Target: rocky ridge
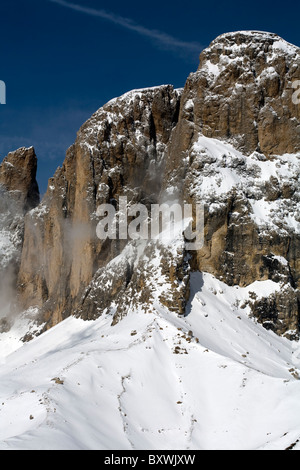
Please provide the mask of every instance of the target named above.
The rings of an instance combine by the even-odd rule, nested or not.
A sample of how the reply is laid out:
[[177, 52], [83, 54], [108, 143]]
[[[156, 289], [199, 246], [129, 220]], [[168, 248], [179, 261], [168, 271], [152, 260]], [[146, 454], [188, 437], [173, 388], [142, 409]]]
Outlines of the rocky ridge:
[[12, 300], [16, 294], [16, 289], [17, 277], [20, 266], [22, 249], [24, 237], [24, 219], [27, 212], [39, 204], [39, 191], [36, 179], [37, 163], [37, 159], [34, 149], [32, 148], [21, 148], [14, 152], [9, 153], [0, 166], [0, 274], [0, 295], [1, 301], [0, 324], [0, 332], [10, 328], [10, 321], [7, 317], [8, 313], [13, 310]]
[[[293, 80], [299, 79], [300, 50], [274, 34], [253, 31], [223, 34], [201, 53], [199, 69], [190, 75], [183, 90], [176, 90], [170, 85], [133, 91], [111, 101], [93, 115], [79, 130], [76, 141], [68, 151], [63, 165], [49, 182], [48, 191], [40, 205], [30, 211], [25, 218], [24, 242], [18, 278], [20, 310], [37, 307], [39, 320], [47, 329], [72, 314], [90, 320], [107, 312], [115, 323], [138, 306], [146, 312], [154, 311], [157, 304], [184, 315], [190, 295], [189, 278], [192, 271], [206, 272], [231, 286], [247, 286], [256, 281], [272, 280], [281, 288], [265, 297], [249, 296], [247, 303], [255, 317], [267, 328], [293, 339], [299, 334], [299, 249], [300, 219], [299, 208], [300, 110], [292, 101]], [[169, 243], [163, 243], [159, 240], [99, 240], [96, 235], [97, 207], [103, 203], [112, 203], [118, 211], [118, 198], [126, 195], [129, 205], [143, 202], [149, 209], [153, 203], [171, 202], [192, 203], [205, 203], [204, 246], [197, 251], [187, 252], [182, 230]]]
[[[171, 85], [149, 89], [134, 91], [111, 101], [93, 115], [80, 129], [75, 144], [68, 150], [65, 162], [50, 181], [47, 193], [41, 204], [27, 216], [25, 227], [25, 241], [19, 279], [20, 302], [26, 309], [33, 305], [40, 307], [42, 320], [50, 327], [75, 311], [94, 275], [110, 261], [121, 253], [128, 240], [99, 240], [96, 235], [96, 228], [98, 221], [96, 214], [97, 207], [103, 203], [112, 203], [116, 205], [119, 196], [126, 196], [129, 204], [140, 202], [147, 205], [156, 202], [160, 187], [160, 182], [156, 177], [159, 173], [162, 177], [163, 156], [172, 130], [177, 122], [180, 98], [180, 91], [174, 90]], [[89, 318], [96, 316], [95, 311], [84, 315]], [[31, 257], [34, 247], [35, 256]]]

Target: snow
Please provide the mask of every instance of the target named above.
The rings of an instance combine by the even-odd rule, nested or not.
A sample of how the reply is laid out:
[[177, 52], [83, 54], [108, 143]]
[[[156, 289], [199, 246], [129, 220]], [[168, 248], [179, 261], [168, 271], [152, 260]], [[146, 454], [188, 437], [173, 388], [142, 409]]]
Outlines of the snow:
[[[279, 77], [274, 67], [274, 61], [278, 61], [278, 55], [288, 57], [290, 61], [295, 61], [300, 49], [296, 46], [287, 42], [279, 36], [273, 33], [258, 31], [253, 31], [240, 31], [222, 34], [216, 38], [204, 52], [202, 58], [201, 65], [197, 73], [205, 75], [212, 93], [216, 82], [218, 78], [228, 71], [228, 66], [236, 66], [242, 72], [241, 75], [248, 74], [250, 80], [252, 75], [250, 68], [252, 69], [248, 61], [257, 56], [271, 64], [272, 66], [261, 71], [256, 70], [257, 75], [256, 79], [258, 83], [266, 78], [273, 79], [278, 79]], [[268, 55], [265, 54], [265, 47], [268, 47]], [[253, 55], [249, 53], [249, 48], [253, 50]], [[260, 85], [265, 86], [262, 82]]]
[[[28, 343], [21, 341], [25, 334], [38, 332], [34, 319], [38, 310], [31, 309], [16, 318], [10, 331], [0, 334], [0, 450], [58, 449], [65, 450], [141, 450], [197, 450], [282, 450], [291, 446], [300, 451], [300, 345], [265, 329], [252, 317], [249, 302], [278, 292], [285, 287], [270, 280], [257, 281], [246, 287], [228, 286], [209, 273], [191, 272], [191, 293], [186, 316], [178, 316], [161, 304], [161, 295], [167, 295], [172, 286], [163, 272], [163, 263], [176, 260], [185, 247], [182, 232], [189, 220], [174, 225], [174, 234], [162, 233], [149, 243], [142, 240], [130, 242], [119, 256], [112, 260], [105, 268], [106, 277], [99, 279], [107, 290], [112, 287], [114, 275], [123, 263], [131, 263], [136, 271], [145, 263], [149, 270], [149, 286], [153, 300], [147, 308], [128, 306], [128, 315], [113, 327], [114, 302], [97, 321], [86, 322], [78, 318], [70, 317]], [[300, 232], [300, 217], [297, 205], [300, 154], [266, 157], [255, 152], [247, 157], [227, 143], [200, 135], [191, 152], [191, 196], [209, 205], [209, 211], [217, 210], [227, 200], [230, 192], [237, 191], [247, 202], [248, 214], [260, 228]], [[83, 144], [92, 152], [97, 149], [98, 133], [103, 131], [103, 121], [110, 124], [124, 118], [118, 111], [119, 100], [123, 106], [155, 88], [134, 90], [110, 102], [90, 119], [82, 129], [86, 136]], [[274, 185], [277, 180], [279, 187], [294, 186], [296, 198], [266, 200], [266, 184]], [[15, 251], [12, 235], [3, 229], [0, 233], [0, 253], [5, 263], [10, 261]], [[218, 67], [207, 60], [205, 68], [215, 81], [228, 62], [236, 59], [223, 54]], [[30, 213], [37, 220], [46, 214], [48, 206], [41, 204]], [[142, 123], [137, 120], [135, 134], [136, 141], [142, 138]], [[278, 40], [272, 48], [287, 48], [286, 43]], [[193, 110], [194, 99], [186, 102], [186, 111]], [[283, 266], [289, 265], [285, 258], [273, 255]], [[276, 70], [270, 66], [266, 76], [275, 76]], [[170, 196], [175, 188], [168, 187], [165, 196]], [[270, 33], [246, 32], [255, 36]], [[107, 188], [101, 186], [98, 191], [104, 194]], [[244, 215], [236, 212], [231, 217]], [[153, 251], [146, 250], [151, 243]], [[112, 167], [110, 174], [118, 170]], [[125, 136], [117, 135], [119, 141]]]
[[194, 101], [191, 99], [189, 99], [185, 104], [185, 109], [188, 110], [188, 111], [193, 109], [194, 107]]
[[[271, 281], [257, 282], [247, 288], [229, 287], [207, 273], [193, 273], [189, 315], [179, 318], [157, 302], [152, 312], [130, 311], [127, 317], [115, 326], [111, 326], [111, 316], [106, 315], [91, 323], [71, 317], [9, 355], [2, 351], [2, 363], [0, 367], [0, 449], [102, 449], [106, 450], [221, 449], [284, 449], [296, 442], [300, 435], [300, 383], [295, 374], [300, 366], [300, 344], [277, 336], [249, 318], [248, 307], [243, 305], [253, 291], [258, 297], [273, 292], [280, 287]], [[9, 343], [9, 338], [1, 336], [1, 341]]]
[[[99, 137], [102, 133], [101, 145], [111, 147], [119, 145], [120, 141], [128, 142], [128, 131], [124, 129], [124, 134], [119, 133], [124, 126], [119, 124], [125, 121], [127, 115], [131, 112], [133, 103], [141, 109], [143, 115], [146, 120], [150, 117], [151, 113], [152, 99], [155, 93], [167, 88], [171, 85], [162, 85], [151, 87], [132, 90], [118, 97], [111, 100], [93, 114], [80, 129], [78, 133], [79, 140], [78, 141], [81, 147], [87, 149], [90, 154], [99, 153]], [[145, 123], [138, 120], [137, 115], [135, 118], [135, 126], [130, 131], [132, 134], [130, 139], [131, 145], [144, 145], [147, 141], [145, 137], [144, 129]], [[166, 145], [161, 142], [157, 141], [155, 150], [159, 150], [158, 155], [158, 160]], [[171, 103], [182, 94], [183, 90], [181, 87], [174, 90], [174, 96], [171, 100]], [[109, 141], [105, 141], [104, 137], [109, 127], [110, 135]]]
[[[194, 161], [201, 165], [201, 171], [192, 168], [193, 176], [193, 185], [190, 193], [209, 205], [210, 210], [213, 210], [217, 200], [219, 205], [228, 199], [228, 194], [234, 190], [238, 191], [248, 204], [250, 209], [250, 216], [257, 225], [263, 229], [286, 231], [300, 233], [300, 214], [297, 202], [298, 192], [298, 186], [296, 182], [300, 178], [299, 167], [300, 154], [286, 154], [268, 159], [261, 154], [255, 152], [248, 157], [244, 155], [230, 144], [217, 139], [210, 138], [200, 135], [193, 145], [191, 155]], [[274, 182], [278, 181], [278, 187], [290, 186], [295, 189], [295, 197], [288, 199], [278, 197], [273, 200], [266, 199], [266, 182], [272, 187], [276, 186]]]
[[214, 78], [217, 78], [220, 74], [221, 73], [220, 66], [217, 64], [210, 63], [212, 62], [208, 60], [205, 65], [208, 73], [213, 75]]
[[8, 266], [10, 262], [13, 258], [16, 252], [16, 248], [13, 242], [13, 235], [7, 230], [0, 230], [0, 262], [2, 268]]
[[228, 37], [231, 38], [235, 35], [243, 35], [252, 37], [258, 37], [260, 40], [262, 35], [266, 38], [272, 38], [277, 37], [275, 33], [265, 31], [255, 30], [241, 30], [234, 32], [227, 32], [222, 34], [216, 39], [214, 40], [217, 42], [219, 38], [224, 38]]
[[[149, 92], [152, 93], [164, 87], [171, 86], [173, 85], [159, 85], [161, 86], [156, 86], [137, 89], [130, 90], [129, 92], [124, 93], [121, 97], [115, 98], [114, 98], [107, 103], [106, 106], [115, 105], [121, 98], [121, 100], [126, 102], [129, 104], [133, 102], [137, 97], [141, 99], [142, 95]], [[181, 93], [181, 88], [177, 90]]]
[[273, 258], [278, 261], [278, 262], [284, 266], [288, 266], [288, 261], [286, 260], [287, 259], [281, 256], [277, 256], [273, 255]]
[[[245, 36], [251, 39], [256, 46], [255, 42], [257, 41], [261, 42], [270, 40], [272, 45], [273, 50], [283, 52], [290, 55], [294, 55], [299, 48], [296, 46], [286, 41], [282, 38], [274, 33], [264, 31], [248, 30], [250, 31], [240, 31], [225, 33], [217, 37], [211, 44], [217, 44], [225, 39], [233, 40], [233, 38], [237, 35]], [[244, 43], [238, 44], [234, 43], [236, 44], [232, 44], [231, 49], [239, 49], [245, 47]]]
[[[150, 306], [128, 307], [128, 315], [112, 327], [112, 317], [116, 310], [113, 303], [98, 320], [87, 322], [71, 317], [26, 344], [21, 341], [26, 333], [36, 333], [35, 309], [31, 309], [16, 319], [10, 331], [0, 334], [0, 450], [58, 449], [151, 450], [285, 449], [289, 447], [300, 450], [300, 347], [298, 342], [289, 340], [263, 328], [251, 315], [249, 302], [278, 292], [285, 287], [270, 280], [257, 281], [247, 287], [228, 286], [208, 273], [191, 272], [191, 295], [185, 317], [176, 315], [161, 304], [161, 295], [168, 296], [172, 286], [163, 272], [163, 262], [175, 261], [184, 248], [183, 224], [178, 222], [171, 237], [161, 235], [160, 239], [147, 242], [142, 240], [130, 242], [119, 256], [106, 266], [105, 288], [110, 290], [114, 275], [122, 263], [132, 263], [136, 271], [145, 263], [149, 270], [149, 286], [153, 299]], [[296, 198], [267, 200], [265, 186], [274, 178], [280, 186], [294, 185], [296, 194], [299, 175], [299, 154], [276, 156], [269, 159], [255, 152], [248, 158], [229, 144], [216, 139], [199, 136], [192, 149], [190, 170], [193, 174], [191, 192], [214, 211], [226, 201], [230, 192], [236, 190], [247, 199], [250, 217], [261, 227], [277, 230], [280, 224], [299, 233], [299, 214]], [[8, 233], [3, 229], [0, 233], [0, 253], [9, 259], [13, 244]], [[30, 214], [38, 219], [46, 213], [46, 206], [41, 205]], [[287, 266], [286, 258], [274, 256], [282, 265]], [[145, 250], [147, 243], [152, 244], [153, 251]], [[86, 132], [95, 132], [92, 126]]]
[[[35, 318], [38, 313], [38, 308], [29, 308], [29, 309], [16, 318], [12, 319], [11, 323], [12, 323], [10, 330], [8, 332], [4, 332], [0, 334], [0, 364], [3, 364], [4, 358], [24, 345], [22, 338], [26, 335], [32, 333], [36, 334], [41, 331], [44, 325], [42, 324], [38, 326], [35, 321]], [[4, 312], [2, 310], [0, 313], [4, 316]]]
[[273, 49], [282, 51], [287, 54], [294, 55], [298, 52], [297, 49], [300, 50], [296, 46], [283, 40], [284, 39], [279, 38], [278, 41], [274, 42], [273, 45]]

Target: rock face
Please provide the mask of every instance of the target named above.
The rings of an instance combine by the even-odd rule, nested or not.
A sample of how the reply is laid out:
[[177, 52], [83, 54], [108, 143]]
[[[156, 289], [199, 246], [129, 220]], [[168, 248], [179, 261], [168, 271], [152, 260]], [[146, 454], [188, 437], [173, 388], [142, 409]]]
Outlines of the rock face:
[[26, 212], [37, 206], [40, 201], [40, 197], [38, 185], [36, 180], [37, 166], [37, 159], [34, 148], [21, 148], [8, 154], [8, 155], [3, 161], [0, 167], [0, 185], [10, 193], [10, 195], [16, 202], [20, 211]]
[[21, 148], [16, 151], [9, 153], [0, 166], [0, 291], [1, 305], [0, 318], [2, 317], [0, 328], [9, 328], [9, 322], [4, 318], [12, 310], [12, 301], [15, 295], [16, 280], [20, 264], [24, 233], [24, 219], [26, 212], [39, 204], [39, 191], [36, 179], [37, 159], [33, 148]]
[[233, 144], [246, 155], [258, 150], [266, 156], [293, 153], [300, 149], [300, 115], [299, 106], [293, 103], [292, 96], [294, 92], [291, 84], [299, 78], [299, 70], [300, 64], [299, 51], [295, 46], [290, 45], [274, 34], [257, 32], [239, 32], [232, 34], [225, 34], [217, 38], [200, 56], [200, 64], [197, 72], [189, 77], [186, 87], [184, 100], [187, 104], [190, 98], [194, 104], [194, 122], [205, 136], [225, 139]]
[[[178, 178], [173, 184], [182, 187], [185, 173], [189, 166], [188, 155], [192, 145], [200, 134], [210, 138], [221, 139], [231, 144], [245, 155], [251, 155], [255, 150], [267, 157], [297, 152], [300, 148], [300, 114], [299, 105], [294, 104], [292, 97], [294, 92], [292, 85], [300, 76], [299, 69], [300, 65], [299, 48], [288, 43], [275, 34], [258, 32], [238, 32], [224, 34], [215, 39], [208, 48], [201, 53], [199, 68], [195, 73], [191, 73], [187, 80], [182, 97], [179, 123], [169, 147], [169, 157], [167, 163], [167, 174]], [[171, 183], [167, 179], [166, 186]]]
[[[229, 285], [247, 286], [256, 281], [271, 280], [281, 285], [280, 293], [251, 300], [252, 313], [259, 321], [279, 334], [295, 337], [299, 331], [299, 307], [300, 267], [299, 262], [300, 222], [299, 207], [300, 107], [293, 103], [293, 81], [299, 79], [300, 50], [274, 34], [257, 32], [240, 32], [221, 35], [201, 54], [199, 69], [189, 76], [184, 90], [175, 90], [171, 85], [133, 91], [111, 101], [93, 115], [80, 129], [75, 143], [68, 151], [63, 165], [49, 182], [47, 194], [40, 205], [27, 214], [18, 287], [20, 308], [38, 307], [41, 321], [47, 329], [71, 314], [90, 320], [106, 313], [111, 314], [113, 322], [117, 322], [131, 309], [140, 308], [147, 312], [156, 308], [165, 308], [184, 315], [189, 297], [189, 275], [191, 271], [208, 272]], [[129, 240], [117, 236], [115, 240], [100, 240], [96, 235], [97, 209], [100, 204], [111, 203], [117, 210], [120, 196], [127, 197], [128, 207], [142, 202], [149, 210], [152, 204], [165, 202], [204, 203], [204, 246], [196, 251], [188, 252], [181, 230], [169, 243], [159, 240]]]
[[257, 280], [272, 279], [290, 288], [284, 289], [280, 298], [265, 300], [266, 309], [263, 316], [257, 304], [253, 303], [253, 312], [268, 327], [277, 332], [299, 331], [299, 183], [300, 107], [292, 102], [293, 81], [299, 78], [300, 50], [273, 34], [256, 32], [239, 32], [221, 35], [201, 54], [198, 71], [188, 78], [182, 97], [178, 124], [172, 136], [167, 154], [163, 194], [175, 193], [176, 197], [185, 201], [202, 201], [205, 205], [204, 247], [196, 253], [192, 253], [191, 264], [194, 270], [209, 272], [230, 285], [246, 286]]
[[[20, 303], [25, 308], [34, 305], [40, 307], [42, 320], [50, 327], [75, 311], [87, 287], [98, 270], [121, 253], [128, 240], [103, 241], [96, 238], [96, 226], [98, 222], [96, 212], [98, 205], [108, 202], [116, 204], [119, 196], [127, 196], [129, 204], [140, 202], [147, 205], [156, 202], [160, 188], [165, 151], [172, 130], [177, 123], [181, 93], [169, 85], [155, 88], [130, 92], [122, 97], [111, 101], [97, 112], [80, 129], [76, 142], [68, 151], [63, 167], [59, 169], [49, 183], [47, 194], [39, 207], [28, 215], [25, 226], [25, 239], [19, 281]], [[97, 314], [91, 312], [86, 317], [93, 317]]]

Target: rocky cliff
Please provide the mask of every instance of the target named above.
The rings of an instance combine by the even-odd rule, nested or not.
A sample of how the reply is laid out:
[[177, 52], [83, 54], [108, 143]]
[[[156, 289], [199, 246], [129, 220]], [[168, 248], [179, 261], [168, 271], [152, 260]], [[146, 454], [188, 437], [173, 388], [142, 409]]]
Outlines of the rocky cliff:
[[228, 284], [246, 286], [257, 280], [272, 279], [283, 284], [281, 295], [253, 303], [253, 312], [266, 326], [280, 333], [299, 330], [299, 163], [300, 127], [299, 106], [293, 103], [293, 81], [299, 78], [300, 50], [274, 34], [255, 32], [238, 32], [220, 36], [201, 54], [199, 69], [188, 78], [182, 97], [178, 124], [170, 142], [166, 162], [165, 188], [180, 188], [179, 197], [189, 201], [201, 200], [206, 206], [204, 248], [192, 254], [193, 269], [211, 273]]
[[[274, 34], [257, 32], [240, 32], [221, 35], [201, 54], [199, 69], [190, 75], [183, 90], [176, 90], [170, 85], [133, 91], [111, 101], [93, 115], [79, 130], [76, 141], [68, 151], [63, 165], [49, 182], [48, 190], [42, 202], [26, 215], [23, 247], [18, 279], [18, 298], [21, 311], [34, 306], [38, 309], [40, 322], [48, 328], [72, 314], [92, 320], [105, 313], [111, 315], [113, 324], [137, 306], [149, 313], [158, 305], [184, 315], [190, 294], [189, 279], [191, 271], [207, 272], [229, 285], [247, 286], [256, 281], [271, 280], [280, 286], [280, 290], [259, 298], [253, 293], [246, 302], [253, 314], [264, 326], [289, 337], [296, 337], [299, 332], [300, 279], [299, 252], [300, 221], [299, 204], [300, 108], [292, 102], [293, 81], [299, 79], [300, 50]], [[127, 196], [128, 207], [141, 202], [149, 209], [153, 203], [205, 203], [204, 222], [204, 246], [196, 251], [188, 252], [182, 232], [178, 232], [172, 241], [165, 243], [160, 240], [128, 240], [118, 237], [114, 240], [101, 240], [96, 236], [97, 206], [110, 202], [118, 211], [118, 198]]]
[[0, 297], [1, 301], [0, 316], [0, 331], [9, 328], [10, 324], [7, 315], [12, 312], [16, 293], [16, 287], [18, 272], [20, 267], [21, 257], [24, 235], [24, 222], [25, 214], [39, 204], [40, 199], [38, 185], [36, 179], [37, 163], [37, 159], [33, 148], [22, 148], [14, 152], [9, 153], [0, 166], [0, 192], [1, 196], [0, 201]]
[[[140, 201], [147, 205], [157, 201], [163, 174], [164, 155], [172, 130], [177, 123], [180, 99], [180, 92], [175, 90], [170, 85], [156, 88], [131, 92], [110, 102], [94, 114], [79, 131], [75, 144], [68, 150], [65, 162], [50, 181], [47, 193], [40, 206], [27, 216], [25, 226], [25, 239], [19, 281], [20, 302], [24, 309], [36, 304], [41, 310], [43, 319], [49, 327], [75, 311], [95, 273], [120, 253], [126, 244], [126, 240], [106, 241], [99, 240], [96, 235], [97, 216], [96, 211], [99, 204], [116, 201], [119, 196], [127, 196], [129, 204]], [[113, 303], [113, 294], [119, 290], [116, 283], [108, 302]], [[94, 317], [97, 312], [88, 312], [87, 317]], [[121, 278], [124, 283], [123, 272]]]

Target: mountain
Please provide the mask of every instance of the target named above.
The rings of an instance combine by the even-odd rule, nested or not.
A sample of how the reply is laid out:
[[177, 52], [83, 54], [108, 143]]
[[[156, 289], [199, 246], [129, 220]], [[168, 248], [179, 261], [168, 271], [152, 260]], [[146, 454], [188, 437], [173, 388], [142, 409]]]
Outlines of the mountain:
[[[299, 79], [300, 50], [273, 33], [241, 31], [220, 35], [201, 53], [198, 71], [190, 74], [183, 90], [167, 85], [131, 91], [103, 106], [79, 129], [76, 141], [68, 150], [63, 165], [49, 181], [47, 193], [39, 204], [34, 149], [20, 149], [5, 160], [0, 169], [0, 183], [6, 195], [19, 204], [18, 243], [13, 255], [15, 274], [10, 284], [14, 293], [13, 314], [6, 308], [2, 314], [0, 353], [7, 363], [0, 369], [1, 383], [7, 383], [12, 370], [23, 371], [13, 389], [3, 387], [6, 398], [0, 411], [7, 424], [1, 438], [3, 448], [59, 447], [82, 448], [261, 448], [297, 448], [300, 436], [296, 396], [299, 392], [299, 352], [300, 274], [299, 270], [300, 226], [299, 201], [300, 111], [293, 97], [293, 83]], [[134, 216], [146, 211], [146, 229], [157, 205], [194, 208], [179, 224], [176, 219], [170, 235], [125, 236], [120, 224], [115, 236], [99, 238], [99, 207], [111, 209], [119, 222], [127, 216], [132, 230], [136, 235]], [[198, 228], [198, 205], [201, 209], [201, 243], [192, 249], [187, 227]], [[32, 155], [21, 164], [24, 175], [11, 172], [23, 155]], [[14, 405], [25, 411], [10, 425]], [[15, 227], [4, 224], [1, 233], [13, 236]], [[75, 430], [81, 427], [83, 436], [79, 438]], [[5, 256], [7, 249], [3, 241], [1, 252]]]
[[17, 277], [20, 266], [22, 249], [24, 237], [24, 224], [25, 214], [39, 204], [40, 200], [38, 185], [36, 180], [37, 162], [37, 158], [33, 148], [26, 149], [23, 148], [11, 153], [5, 158], [0, 166], [0, 192], [1, 196], [0, 203], [0, 270], [1, 274], [0, 283], [0, 296], [1, 300], [0, 323], [0, 331], [9, 330], [12, 320], [12, 314], [16, 304], [13, 300], [16, 294]]

